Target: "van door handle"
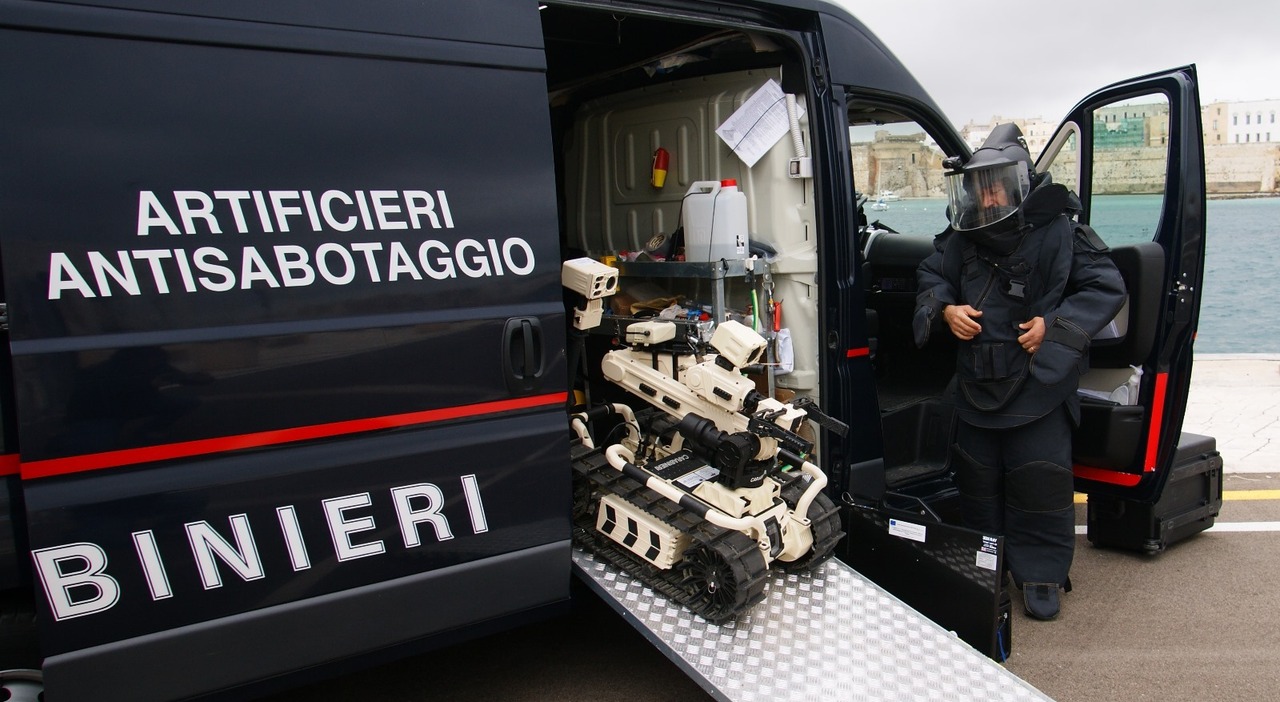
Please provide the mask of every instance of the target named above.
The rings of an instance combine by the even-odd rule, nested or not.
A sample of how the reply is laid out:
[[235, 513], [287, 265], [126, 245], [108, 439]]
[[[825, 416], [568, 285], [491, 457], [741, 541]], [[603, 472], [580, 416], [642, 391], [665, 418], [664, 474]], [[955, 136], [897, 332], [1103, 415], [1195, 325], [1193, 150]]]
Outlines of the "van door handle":
[[535, 390], [539, 385], [546, 370], [544, 347], [544, 336], [540, 319], [534, 317], [519, 317], [507, 319], [504, 329], [502, 355], [504, 376], [509, 391], [513, 393], [525, 393]]

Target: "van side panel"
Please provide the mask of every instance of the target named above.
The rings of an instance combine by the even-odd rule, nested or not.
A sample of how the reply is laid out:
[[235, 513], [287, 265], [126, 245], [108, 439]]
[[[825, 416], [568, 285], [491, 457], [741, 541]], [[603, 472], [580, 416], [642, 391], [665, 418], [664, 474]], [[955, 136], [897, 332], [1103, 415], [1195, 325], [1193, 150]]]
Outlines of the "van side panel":
[[[172, 416], [164, 435], [169, 442], [425, 408], [415, 385], [432, 385], [432, 401], [445, 406], [505, 397], [499, 331], [507, 318], [561, 313], [555, 212], [546, 117], [521, 115], [517, 105], [545, 105], [545, 83], [537, 72], [394, 60], [6, 31], [4, 133], [9, 154], [3, 184], [4, 263], [19, 388], [23, 462], [151, 445], [155, 428], [126, 426], [95, 432], [84, 427], [91, 420], [126, 424], [100, 407], [95, 417], [68, 416], [69, 381], [100, 371], [127, 388], [165, 365], [166, 380], [195, 397]], [[347, 385], [366, 396], [315, 405], [294, 402], [307, 418], [282, 417], [243, 393], [274, 396], [314, 368], [313, 378], [342, 373]], [[243, 404], [244, 414], [181, 420], [229, 394]], [[466, 349], [448, 362], [422, 356], [422, 343], [443, 352]], [[457, 372], [457, 362], [481, 365], [486, 376]], [[467, 379], [443, 385], [449, 396], [435, 400], [439, 380]], [[113, 356], [122, 347], [140, 349], [123, 360]]]
[[[469, 36], [465, 27], [443, 31], [429, 5], [394, 3], [406, 29], [395, 36], [316, 28], [282, 17], [252, 22], [51, 4], [3, 2], [0, 9], [0, 239], [10, 317], [22, 484], [51, 694], [112, 665], [136, 670], [160, 648], [176, 650], [254, 630], [253, 622], [288, 621], [287, 639], [324, 641], [306, 648], [320, 658], [230, 656], [216, 674], [191, 672], [156, 696], [185, 695], [420, 638], [563, 600], [568, 594], [569, 489], [562, 302], [553, 164], [535, 3], [516, 12], [533, 33], [502, 45], [414, 37], [413, 20], [437, 36]], [[340, 645], [346, 620], [324, 617], [316, 602], [382, 603], [389, 592], [416, 610]], [[450, 572], [522, 583], [519, 596], [483, 597], [450, 585]], [[443, 15], [481, 25], [485, 5]]]
[[[33, 481], [27, 487], [35, 548], [61, 548], [72, 566], [70, 543], [91, 544], [104, 555], [102, 573], [115, 581], [115, 603], [84, 592], [79, 604], [50, 612], [52, 654], [353, 588], [559, 541], [567, 532], [568, 476], [560, 477], [565, 440], [547, 440], [563, 427], [563, 417], [539, 413], [456, 425], [407, 430], [333, 442], [317, 442], [131, 470], [104, 470], [70, 478]], [[62, 578], [75, 600], [74, 582], [112, 586], [94, 578]]]
[[[64, 14], [64, 23], [85, 22], [84, 26], [127, 25], [132, 32], [139, 29], [128, 14], [113, 10], [133, 10], [182, 18], [238, 20], [232, 31], [240, 43], [251, 41], [256, 32], [242, 22], [311, 29], [331, 29], [383, 36], [384, 52], [387, 37], [396, 36], [439, 39], [490, 45], [491, 49], [500, 50], [505, 47], [541, 48], [543, 44], [539, 14], [525, 4], [508, 0], [469, 0], [465, 3], [448, 0], [379, 0], [375, 3], [353, 3], [346, 0], [275, 0], [265, 3], [258, 0], [185, 0], [179, 4], [168, 0], [79, 0], [76, 5], [81, 6]], [[4, 4], [15, 6], [42, 4], [21, 0], [4, 0]], [[269, 40], [277, 46], [283, 43], [278, 34]], [[85, 6], [101, 8], [106, 12], [86, 11]], [[57, 12], [46, 5], [40, 13]], [[206, 25], [199, 31], [207, 32], [211, 29]]]

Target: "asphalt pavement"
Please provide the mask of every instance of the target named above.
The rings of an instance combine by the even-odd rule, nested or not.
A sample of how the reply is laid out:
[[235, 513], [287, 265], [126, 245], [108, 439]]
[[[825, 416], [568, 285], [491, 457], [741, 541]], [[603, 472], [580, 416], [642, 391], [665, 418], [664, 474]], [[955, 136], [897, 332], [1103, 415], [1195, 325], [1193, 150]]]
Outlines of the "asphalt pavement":
[[[1153, 555], [1091, 546], [1084, 534], [1085, 505], [1078, 499], [1078, 543], [1072, 574], [1074, 591], [1064, 596], [1062, 616], [1050, 623], [1029, 619], [1015, 606], [1010, 657], [1005, 668], [1059, 702], [1141, 701], [1258, 702], [1280, 699], [1280, 517], [1280, 355], [1198, 356], [1184, 431], [1215, 437], [1224, 461], [1224, 505], [1214, 527]], [[302, 700], [455, 701], [660, 701], [707, 700], [709, 696], [594, 594], [576, 583], [573, 609], [567, 616], [269, 697], [272, 702], [298, 702]], [[892, 699], [869, 692], [855, 700]]]

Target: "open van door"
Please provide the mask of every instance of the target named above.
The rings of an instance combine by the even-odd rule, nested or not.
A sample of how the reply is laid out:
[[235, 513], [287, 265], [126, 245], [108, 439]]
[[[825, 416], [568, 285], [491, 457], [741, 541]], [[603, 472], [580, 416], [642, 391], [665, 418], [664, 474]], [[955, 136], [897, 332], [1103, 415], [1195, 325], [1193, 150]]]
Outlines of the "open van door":
[[1082, 382], [1082, 419], [1075, 443], [1076, 489], [1094, 496], [1144, 503], [1158, 501], [1178, 461], [1180, 443], [1204, 443], [1206, 438], [1181, 435], [1193, 360], [1193, 345], [1201, 298], [1205, 248], [1205, 186], [1201, 114], [1194, 65], [1111, 84], [1086, 98], [1072, 109], [1038, 159], [1037, 167], [1079, 194], [1083, 207], [1079, 220], [1092, 226], [1108, 245], [1128, 287], [1128, 302], [1113, 324], [1094, 339], [1090, 357], [1091, 368]]

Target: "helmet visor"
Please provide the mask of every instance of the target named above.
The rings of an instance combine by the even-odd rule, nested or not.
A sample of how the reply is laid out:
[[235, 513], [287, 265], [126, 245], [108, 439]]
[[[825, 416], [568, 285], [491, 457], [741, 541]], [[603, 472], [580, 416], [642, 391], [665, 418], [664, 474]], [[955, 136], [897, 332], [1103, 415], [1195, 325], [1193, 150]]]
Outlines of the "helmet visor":
[[978, 229], [1001, 221], [1015, 214], [1029, 190], [1030, 183], [1025, 166], [1019, 162], [1005, 162], [971, 170], [958, 171], [946, 175], [952, 227], [958, 231]]

